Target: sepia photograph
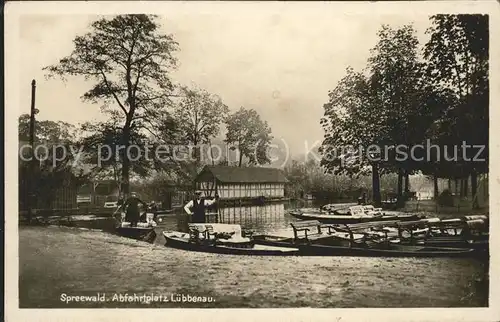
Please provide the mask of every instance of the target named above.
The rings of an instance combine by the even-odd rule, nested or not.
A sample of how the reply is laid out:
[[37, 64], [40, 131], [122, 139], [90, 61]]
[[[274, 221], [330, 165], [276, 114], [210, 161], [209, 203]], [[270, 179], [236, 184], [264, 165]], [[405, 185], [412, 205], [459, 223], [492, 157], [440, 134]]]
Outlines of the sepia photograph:
[[39, 11], [40, 3], [10, 3], [6, 8], [6, 146], [18, 156], [6, 153], [7, 172], [6, 197], [13, 213], [6, 212], [7, 264], [15, 265], [6, 271], [16, 290], [5, 300], [17, 309], [102, 309], [311, 308], [334, 309], [361, 308], [491, 308], [490, 229], [490, 203], [495, 201], [490, 174], [490, 135], [490, 77], [493, 73], [493, 24], [492, 5], [464, 7], [471, 10], [440, 10], [427, 1], [428, 7], [365, 3], [350, 6], [333, 3], [158, 3], [130, 10], [132, 5], [118, 2], [101, 11], [96, 4], [60, 2]]

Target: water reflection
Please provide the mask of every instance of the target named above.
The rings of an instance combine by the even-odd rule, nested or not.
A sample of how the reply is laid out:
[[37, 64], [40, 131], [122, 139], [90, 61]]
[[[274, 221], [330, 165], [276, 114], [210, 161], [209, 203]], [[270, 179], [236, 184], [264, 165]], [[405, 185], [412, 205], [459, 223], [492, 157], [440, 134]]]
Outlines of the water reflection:
[[[290, 223], [297, 219], [287, 214], [288, 209], [299, 207], [311, 206], [312, 204], [285, 202], [286, 203], [273, 203], [260, 206], [252, 206], [230, 207], [219, 208], [218, 213], [207, 214], [207, 222], [216, 223], [237, 224], [241, 225], [243, 229], [249, 229], [259, 234], [264, 233], [271, 234], [283, 231], [290, 228]], [[188, 223], [190, 222], [190, 216], [185, 213], [182, 208], [176, 212], [166, 215], [160, 215], [161, 221], [156, 229], [158, 236], [157, 243], [163, 242], [162, 231], [169, 230], [173, 230], [187, 232]], [[76, 218], [72, 221], [71, 225], [93, 229], [100, 229], [111, 232], [114, 231], [114, 221], [111, 217], [101, 218], [89, 218], [86, 220], [80, 220]]]
[[[294, 206], [289, 203], [275, 203], [259, 206], [224, 207], [219, 209], [218, 213], [207, 214], [207, 222], [214, 223], [237, 224], [241, 225], [245, 229], [249, 229], [257, 233], [266, 233], [289, 228], [289, 223], [295, 221], [295, 218], [287, 214], [287, 209]], [[169, 230], [186, 231], [190, 216], [184, 213], [180, 212], [175, 214], [161, 216], [162, 221], [159, 225], [159, 230]]]

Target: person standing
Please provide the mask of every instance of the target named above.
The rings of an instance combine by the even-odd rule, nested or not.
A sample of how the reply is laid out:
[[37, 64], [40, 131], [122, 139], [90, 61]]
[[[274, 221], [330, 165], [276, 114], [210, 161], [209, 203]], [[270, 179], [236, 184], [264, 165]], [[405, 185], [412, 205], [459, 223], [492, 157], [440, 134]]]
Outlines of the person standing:
[[201, 197], [202, 192], [198, 190], [195, 193], [195, 198], [187, 203], [184, 207], [184, 209], [188, 215], [192, 216], [191, 223], [206, 223], [206, 207], [213, 205], [217, 201], [218, 197], [217, 196], [211, 200], [206, 199]]
[[125, 201], [124, 208], [126, 209], [126, 213], [125, 220], [131, 223], [131, 227], [135, 227], [139, 221], [140, 217], [139, 204], [145, 205], [143, 206], [147, 208], [147, 204], [138, 197], [136, 193], [131, 193], [129, 198]]

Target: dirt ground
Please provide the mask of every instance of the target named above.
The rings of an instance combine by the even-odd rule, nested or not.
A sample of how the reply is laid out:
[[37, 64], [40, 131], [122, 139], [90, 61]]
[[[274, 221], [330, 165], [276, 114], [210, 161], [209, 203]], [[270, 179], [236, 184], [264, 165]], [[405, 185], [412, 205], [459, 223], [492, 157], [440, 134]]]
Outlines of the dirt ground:
[[[326, 308], [371, 307], [466, 307], [487, 306], [487, 288], [484, 281], [484, 265], [473, 259], [422, 259], [406, 258], [400, 259], [337, 257], [252, 257], [196, 253], [167, 248], [158, 243], [151, 245], [101, 232], [59, 227], [19, 227], [19, 265], [19, 295], [21, 308], [110, 307], [318, 307]], [[67, 296], [82, 296], [90, 296], [78, 302]], [[90, 298], [98, 293], [102, 301]], [[126, 297], [135, 295], [135, 299], [125, 302]], [[141, 299], [140, 295], [152, 296], [149, 301], [145, 297]], [[199, 297], [197, 302], [192, 302], [192, 297]]]

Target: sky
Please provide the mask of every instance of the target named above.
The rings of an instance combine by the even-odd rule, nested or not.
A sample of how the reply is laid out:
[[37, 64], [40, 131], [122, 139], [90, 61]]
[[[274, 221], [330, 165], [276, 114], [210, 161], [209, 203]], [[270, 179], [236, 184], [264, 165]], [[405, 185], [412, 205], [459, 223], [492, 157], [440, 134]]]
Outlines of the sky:
[[[242, 107], [255, 109], [270, 126], [275, 140], [286, 145], [287, 152], [293, 156], [303, 155], [316, 143], [320, 143], [324, 134], [319, 122], [323, 114], [323, 105], [328, 99], [328, 91], [333, 89], [349, 65], [358, 70], [363, 68], [377, 40], [377, 32], [383, 23], [397, 27], [412, 22], [422, 43], [426, 41], [425, 31], [430, 25], [428, 15], [354, 15], [317, 11], [304, 13], [296, 12], [246, 14], [243, 10], [216, 14], [190, 13], [172, 13], [160, 16], [161, 31], [173, 35], [180, 48], [176, 55], [179, 61], [179, 68], [170, 75], [176, 84], [196, 85], [220, 96], [232, 112]], [[20, 41], [19, 62], [23, 65], [20, 69], [20, 103], [19, 114], [30, 113], [30, 84], [32, 79], [37, 80], [36, 106], [39, 110], [38, 119], [45, 120], [63, 121], [74, 124], [103, 118], [98, 105], [82, 102], [80, 97], [91, 85], [82, 79], [72, 78], [66, 84], [58, 79], [46, 80], [42, 68], [55, 63], [71, 52], [73, 38], [88, 31], [88, 26], [98, 16], [76, 15], [23, 15], [20, 20]]]

